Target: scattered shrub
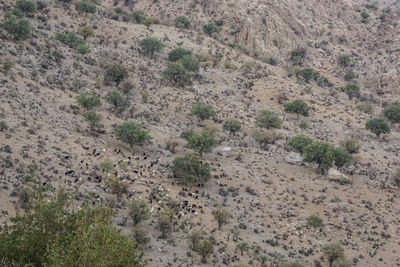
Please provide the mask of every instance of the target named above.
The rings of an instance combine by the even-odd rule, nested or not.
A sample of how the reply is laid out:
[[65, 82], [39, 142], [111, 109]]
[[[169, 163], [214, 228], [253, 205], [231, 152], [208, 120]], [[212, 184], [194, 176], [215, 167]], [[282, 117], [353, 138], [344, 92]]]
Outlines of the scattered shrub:
[[384, 119], [380, 118], [373, 118], [369, 120], [368, 121], [366, 124], [366, 129], [369, 130], [375, 134], [376, 134], [378, 138], [379, 138], [381, 134], [390, 133], [390, 128], [388, 124]]
[[314, 215], [310, 215], [307, 219], [307, 225], [312, 227], [317, 228], [321, 227], [323, 223], [323, 220], [319, 215], [315, 214]]
[[101, 106], [101, 102], [99, 96], [97, 95], [93, 92], [86, 92], [79, 94], [76, 98], [78, 104], [87, 110], [91, 110]]
[[280, 128], [282, 124], [282, 120], [272, 112], [268, 110], [260, 110], [256, 118], [256, 124], [260, 127], [268, 129], [275, 128]]
[[201, 240], [205, 239], [203, 237], [203, 233], [199, 230], [194, 230], [188, 235], [189, 245], [189, 246], [193, 251], [198, 252], [199, 250], [199, 245], [201, 241]]
[[27, 0], [18, 0], [16, 3], [15, 8], [19, 10], [26, 16], [32, 16], [36, 9], [36, 7], [35, 3], [32, 2]]
[[294, 49], [291, 53], [291, 61], [295, 64], [301, 64], [303, 61], [304, 55], [304, 51], [303, 51], [299, 49], [295, 50]]
[[189, 55], [185, 55], [178, 61], [185, 67], [187, 71], [197, 73], [199, 72], [200, 64], [197, 58], [193, 56]]
[[92, 27], [88, 26], [78, 27], [78, 32], [84, 39], [85, 40], [89, 37], [94, 36], [94, 31]]
[[354, 97], [359, 98], [360, 96], [360, 87], [356, 84], [352, 82], [348, 82], [344, 88], [344, 90], [348, 95], [350, 100], [351, 99]]
[[300, 152], [300, 153], [304, 153], [305, 148], [309, 145], [313, 143], [313, 139], [302, 134], [300, 134], [290, 139], [286, 144], [291, 147]]
[[114, 10], [115, 13], [118, 14], [123, 14], [123, 9], [120, 7], [115, 7]]
[[153, 24], [155, 24], [154, 20], [152, 18], [148, 17], [143, 21], [143, 24], [148, 28]]
[[36, 6], [38, 10], [42, 10], [48, 7], [48, 3], [44, 1], [40, 0], [39, 0], [36, 2]]
[[129, 211], [128, 213], [132, 220], [135, 226], [141, 222], [146, 220], [150, 218], [150, 212], [148, 207], [145, 201], [141, 200], [132, 200], [129, 204]]
[[90, 130], [93, 132], [98, 130], [104, 126], [100, 123], [101, 119], [101, 116], [97, 114], [94, 110], [89, 110], [85, 113], [84, 117], [85, 119], [89, 124]]
[[344, 66], [348, 66], [350, 65], [352, 61], [349, 55], [342, 54], [338, 56], [338, 60], [340, 65]]
[[355, 77], [355, 75], [353, 71], [350, 71], [346, 72], [346, 73], [344, 77], [345, 80], [348, 81], [353, 80]]
[[190, 136], [189, 135], [187, 147], [192, 149], [196, 151], [201, 157], [204, 153], [208, 153], [212, 151], [213, 147], [217, 144], [217, 140], [211, 135], [206, 131], [204, 130], [200, 133], [195, 133]]
[[104, 80], [106, 84], [116, 83], [117, 86], [126, 78], [128, 77], [128, 73], [127, 69], [123, 66], [119, 64], [111, 64], [113, 65], [108, 65], [105, 70], [104, 79]]
[[121, 113], [125, 110], [130, 106], [130, 102], [125, 95], [121, 94], [119, 91], [115, 90], [108, 92], [106, 96], [105, 95], [105, 100], [111, 105], [116, 113]]
[[14, 40], [25, 40], [29, 37], [30, 33], [30, 25], [28, 21], [24, 19], [19, 19], [9, 11], [4, 12], [4, 18], [1, 24], [0, 25], [1, 26], [11, 35]]
[[334, 162], [335, 166], [339, 168], [350, 165], [352, 161], [352, 155], [342, 148], [334, 148]]
[[132, 228], [131, 235], [133, 239], [139, 246], [143, 246], [147, 244], [150, 240], [150, 238], [146, 230], [139, 226], [135, 226]]
[[102, 171], [108, 174], [112, 172], [113, 170], [114, 172], [114, 166], [113, 162], [109, 159], [106, 159], [100, 163], [99, 166]]
[[158, 52], [162, 50], [164, 46], [162, 42], [156, 38], [150, 37], [146, 38], [144, 38], [140, 43], [141, 48], [144, 54], [150, 56], [152, 59], [155, 52]]
[[328, 261], [331, 267], [334, 261], [338, 259], [344, 258], [344, 250], [341, 246], [341, 245], [337, 243], [338, 244], [329, 244], [322, 247], [322, 251], [325, 257]]
[[370, 16], [370, 14], [365, 11], [363, 11], [360, 13], [361, 19], [362, 17], [362, 22], [365, 23], [366, 23], [368, 19]]
[[169, 233], [173, 231], [173, 223], [175, 219], [175, 214], [173, 210], [166, 208], [158, 215], [157, 226], [161, 233], [161, 238], [165, 238], [167, 237]]
[[126, 194], [129, 186], [129, 182], [127, 181], [123, 181], [118, 177], [114, 176], [110, 176], [106, 181], [106, 186], [111, 189], [111, 191], [112, 193], [117, 195], [118, 200], [121, 200], [123, 194]]
[[213, 34], [211, 33], [218, 33], [219, 30], [218, 29], [216, 25], [212, 23], [208, 23], [210, 24], [205, 24], [203, 27], [203, 32], [210, 36]]
[[191, 114], [196, 116], [202, 120], [204, 120], [212, 118], [215, 116], [215, 112], [213, 106], [200, 101], [195, 103], [192, 106], [192, 110]]
[[189, 28], [191, 23], [188, 18], [187, 18], [184, 16], [180, 16], [175, 19], [175, 26], [179, 28], [184, 28], [188, 29]]
[[75, 48], [79, 45], [84, 43], [85, 42], [74, 33], [72, 32], [68, 32], [66, 33], [57, 33], [56, 35], [56, 39], [63, 43], [71, 48]]
[[95, 13], [97, 9], [96, 5], [91, 2], [84, 0], [81, 1], [76, 3], [75, 5], [76, 9], [80, 12], [91, 13]]
[[240, 241], [242, 242], [237, 243], [236, 248], [238, 248], [240, 250], [241, 254], [241, 256], [243, 256], [243, 252], [248, 250], [249, 249], [249, 245], [248, 242], [244, 241]]
[[299, 124], [299, 128], [303, 130], [307, 129], [309, 126], [307, 122], [305, 121], [301, 121]]
[[7, 128], [9, 128], [7, 123], [4, 121], [0, 121], [0, 131], [4, 131], [9, 129]]
[[278, 64], [278, 59], [274, 57], [269, 57], [265, 60], [265, 64], [266, 63], [270, 65], [275, 66]]
[[294, 101], [290, 103], [285, 106], [285, 112], [298, 114], [297, 115], [297, 119], [299, 116], [299, 115], [308, 116], [309, 114], [309, 109], [307, 103], [304, 102], [304, 101], [297, 99], [299, 100], [294, 100]]
[[133, 21], [140, 24], [141, 23], [145, 20], [146, 16], [144, 11], [140, 10], [136, 10], [131, 13], [131, 18], [132, 16]]
[[364, 103], [360, 103], [357, 107], [359, 110], [367, 114], [372, 115], [374, 114], [374, 111], [375, 109], [373, 104], [366, 102], [362, 102]]
[[210, 173], [210, 166], [206, 163], [202, 163], [195, 155], [187, 153], [184, 157], [178, 157], [174, 159], [172, 169], [173, 175], [183, 183], [196, 183], [207, 182], [211, 178]]
[[105, 266], [141, 266], [142, 254], [138, 253], [135, 242], [122, 235], [117, 228], [112, 225], [111, 221], [112, 211], [105, 208], [90, 208], [86, 206], [79, 210], [71, 209], [72, 197], [61, 189], [49, 200], [44, 199], [43, 195], [37, 194], [23, 213], [11, 218], [11, 224], [0, 228], [0, 253], [2, 259], [16, 264], [20, 266], [96, 266], [100, 263]]
[[307, 69], [303, 69], [296, 72], [296, 76], [301, 79], [302, 79], [307, 83], [308, 83], [312, 80], [317, 80], [320, 75], [319, 72], [315, 71], [316, 70], [309, 68], [305, 68]]
[[348, 139], [341, 142], [340, 143], [340, 147], [341, 147], [347, 152], [351, 154], [355, 154], [359, 153], [360, 146], [357, 140], [353, 139]]
[[231, 213], [227, 210], [221, 207], [217, 207], [217, 209], [213, 211], [213, 215], [216, 222], [217, 220], [218, 225], [218, 229], [221, 230], [221, 227], [226, 224], [228, 224], [230, 220], [232, 217]]
[[332, 167], [335, 157], [334, 151], [334, 147], [331, 145], [327, 143], [317, 141], [307, 146], [304, 150], [304, 154], [305, 156], [303, 160], [306, 162], [314, 162], [318, 164], [318, 170], [323, 174], [331, 167]]
[[91, 51], [89, 46], [83, 43], [79, 44], [76, 48], [76, 52], [82, 55], [89, 54]]
[[241, 130], [241, 126], [239, 122], [236, 120], [230, 119], [232, 120], [229, 120], [225, 121], [224, 126], [223, 124], [223, 129], [230, 132], [231, 133], [235, 133], [240, 131]]
[[173, 63], [168, 65], [168, 67], [164, 70], [162, 74], [164, 78], [173, 84], [174, 86], [183, 87], [187, 85], [191, 85], [192, 83], [190, 74], [186, 71], [185, 67], [180, 63]]
[[210, 240], [206, 239], [204, 239], [199, 242], [198, 249], [199, 254], [202, 256], [202, 262], [205, 263], [207, 262], [207, 256], [213, 253], [214, 251], [214, 247]]
[[152, 144], [152, 138], [148, 132], [146, 130], [142, 129], [142, 125], [138, 123], [132, 121], [128, 121], [121, 124], [116, 127], [115, 131], [115, 135], [124, 142], [129, 144], [132, 148], [134, 145], [143, 146], [151, 144]]
[[281, 134], [276, 132], [277, 131], [259, 131], [257, 130], [253, 132], [252, 136], [256, 142], [257, 142], [265, 148], [267, 144], [273, 144], [278, 140], [282, 138], [282, 136]]
[[181, 59], [185, 56], [191, 56], [192, 54], [193, 53], [189, 50], [180, 47], [172, 50], [168, 53], [168, 60], [174, 62], [175, 62]]
[[391, 124], [400, 123], [400, 102], [396, 102], [396, 103], [391, 104], [388, 108], [384, 109], [382, 113], [391, 123]]
[[400, 170], [398, 170], [396, 174], [394, 176], [394, 182], [399, 188], [400, 186]]
[[226, 61], [224, 62], [224, 66], [226, 69], [230, 69], [233, 70], [237, 69], [237, 66], [233, 63], [230, 61]]

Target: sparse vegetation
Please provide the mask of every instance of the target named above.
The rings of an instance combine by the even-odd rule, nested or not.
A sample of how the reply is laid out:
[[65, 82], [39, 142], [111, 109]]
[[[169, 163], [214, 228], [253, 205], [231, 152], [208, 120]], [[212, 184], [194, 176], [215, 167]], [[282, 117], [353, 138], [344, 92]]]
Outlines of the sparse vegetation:
[[214, 33], [218, 33], [219, 32], [218, 27], [214, 24], [212, 23], [208, 23], [210, 24], [205, 24], [203, 27], [203, 32], [210, 36]]
[[207, 182], [211, 178], [209, 165], [207, 163], [203, 163], [194, 155], [189, 153], [184, 156], [175, 158], [173, 162], [172, 171], [173, 175], [183, 183], [196, 183]]
[[352, 61], [349, 55], [342, 54], [338, 56], [338, 60], [340, 65], [344, 66], [348, 66], [350, 65]]
[[260, 127], [268, 129], [275, 128], [280, 128], [282, 124], [282, 120], [272, 112], [268, 110], [260, 110], [256, 118], [256, 124]]
[[196, 57], [189, 55], [185, 55], [178, 61], [185, 67], [187, 71], [191, 72], [198, 73], [200, 68], [200, 64]]
[[115, 134], [118, 138], [124, 142], [129, 144], [132, 148], [134, 145], [143, 146], [148, 145], [152, 143], [152, 138], [148, 132], [142, 128], [142, 125], [138, 123], [132, 121], [128, 121], [121, 124], [117, 126], [115, 130]]
[[188, 29], [189, 28], [191, 23], [188, 18], [187, 18], [184, 16], [180, 16], [175, 19], [175, 26], [179, 28], [184, 28]]
[[186, 71], [185, 67], [180, 63], [173, 63], [168, 65], [168, 67], [164, 70], [162, 74], [164, 78], [170, 82], [175, 86], [179, 87], [183, 87], [187, 85], [191, 85], [192, 83], [190, 74]]
[[150, 218], [150, 214], [149, 209], [145, 201], [141, 200], [132, 200], [129, 204], [129, 215], [133, 222], [133, 223], [135, 226], [141, 222]]
[[240, 131], [241, 129], [241, 124], [236, 120], [230, 119], [232, 120], [229, 120], [225, 121], [223, 125], [223, 129], [230, 132], [231, 133], [236, 133]]
[[65, 33], [57, 33], [56, 35], [56, 39], [63, 43], [71, 48], [75, 48], [79, 45], [84, 43], [85, 42], [74, 33], [72, 32], [67, 32]]
[[101, 106], [101, 102], [100, 97], [93, 92], [86, 92], [79, 94], [76, 98], [78, 104], [87, 110], [92, 110], [97, 108]]
[[318, 215], [316, 214], [312, 214], [314, 215], [310, 215], [307, 219], [307, 225], [315, 228], [319, 228], [321, 227], [323, 223], [323, 219]]
[[18, 0], [16, 3], [15, 8], [21, 11], [24, 15], [25, 16], [32, 16], [36, 9], [36, 7], [35, 3], [32, 2], [27, 0]]
[[130, 102], [125, 95], [121, 94], [118, 90], [115, 90], [108, 92], [104, 99], [111, 105], [112, 105], [114, 111], [119, 114], [123, 112], [125, 110], [130, 106]]
[[189, 50], [185, 49], [181, 47], [179, 47], [174, 49], [168, 53], [168, 60], [174, 62], [178, 61], [184, 57], [185, 56], [191, 56], [192, 54], [193, 53]]
[[85, 40], [89, 37], [94, 36], [94, 29], [92, 27], [88, 26], [78, 27], [78, 32], [84, 39]]
[[299, 116], [299, 115], [308, 116], [309, 114], [309, 109], [307, 103], [304, 102], [304, 101], [297, 99], [290, 103], [285, 106], [285, 112], [298, 114], [297, 115], [297, 119]]
[[390, 127], [389, 125], [384, 119], [380, 118], [373, 118], [369, 120], [368, 121], [366, 124], [366, 129], [371, 131], [372, 132], [377, 135], [378, 139], [379, 138], [381, 134], [391, 133], [390, 132]]
[[199, 119], [204, 120], [212, 118], [215, 116], [215, 112], [213, 106], [200, 101], [201, 102], [197, 102], [192, 105], [192, 110], [191, 114], [198, 117]]
[[213, 211], [213, 215], [216, 222], [217, 220], [218, 225], [218, 229], [221, 230], [221, 227], [229, 223], [232, 217], [231, 213], [227, 210], [221, 207], [217, 207], [216, 210]]
[[103, 126], [101, 123], [101, 116], [98, 114], [93, 110], [88, 110], [84, 115], [85, 120], [89, 123], [89, 125], [90, 131], [94, 132], [97, 131], [103, 127]]
[[104, 78], [104, 82], [107, 84], [115, 83], [118, 86], [122, 81], [128, 77], [128, 72], [126, 68], [120, 64], [111, 64], [113, 65], [108, 65], [105, 70]]
[[290, 139], [286, 144], [291, 147], [300, 152], [300, 153], [304, 153], [305, 148], [309, 145], [313, 143], [313, 139], [302, 134], [300, 134]]
[[397, 103], [392, 103], [389, 107], [383, 110], [383, 115], [392, 123], [390, 124], [400, 123], [400, 102], [395, 102]]
[[146, 16], [144, 11], [142, 10], [136, 10], [131, 13], [131, 16], [134, 22], [141, 24], [145, 20]]
[[295, 64], [301, 64], [303, 61], [304, 55], [304, 51], [299, 49], [295, 50], [294, 49], [291, 53], [291, 61]]
[[341, 147], [347, 152], [351, 154], [355, 154], [359, 153], [360, 146], [357, 140], [353, 139], [348, 139], [341, 142], [340, 143], [340, 147]]
[[145, 38], [140, 42], [140, 46], [144, 54], [150, 56], [150, 58], [153, 58], [155, 52], [160, 52], [163, 48], [164, 47], [163, 43], [159, 39], [151, 37], [147, 37], [149, 38]]
[[355, 74], [354, 72], [350, 70], [351, 71], [346, 72], [345, 77], [344, 75], [344, 79], [347, 81], [350, 81], [354, 79], [355, 78]]
[[350, 100], [351, 99], [354, 97], [359, 98], [360, 96], [360, 87], [356, 84], [352, 82], [348, 82], [344, 88], [344, 90], [348, 95]]
[[83, 12], [87, 14], [90, 13], [95, 13], [97, 9], [96, 5], [91, 2], [90, 2], [86, 0], [81, 0], [81, 1], [76, 3], [75, 5], [76, 9], [80, 12]]
[[14, 15], [13, 15], [11, 11], [7, 11], [5, 12], [4, 13], [4, 17], [2, 22], [0, 26], [6, 30], [11, 37], [15, 40], [25, 40], [29, 37], [31, 29], [30, 24], [27, 20], [18, 18]]

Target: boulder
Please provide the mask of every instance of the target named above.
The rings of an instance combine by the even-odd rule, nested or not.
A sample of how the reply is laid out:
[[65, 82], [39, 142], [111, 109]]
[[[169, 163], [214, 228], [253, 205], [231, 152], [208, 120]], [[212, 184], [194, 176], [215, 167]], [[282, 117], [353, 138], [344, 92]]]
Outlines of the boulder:
[[303, 162], [303, 158], [299, 153], [291, 152], [285, 157], [285, 162], [289, 163], [290, 164], [299, 164]]
[[338, 182], [342, 184], [346, 184], [351, 182], [351, 179], [347, 176], [339, 171], [333, 168], [330, 168], [327, 175], [328, 179], [328, 180]]

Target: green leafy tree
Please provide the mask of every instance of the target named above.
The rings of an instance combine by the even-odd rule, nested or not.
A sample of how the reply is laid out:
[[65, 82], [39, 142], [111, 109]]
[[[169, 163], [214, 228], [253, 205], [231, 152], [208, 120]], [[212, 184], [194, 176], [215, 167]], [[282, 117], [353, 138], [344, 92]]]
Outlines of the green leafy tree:
[[216, 222], [217, 220], [218, 225], [218, 229], [221, 230], [221, 227], [226, 224], [228, 224], [230, 220], [232, 217], [231, 213], [227, 210], [221, 207], [217, 207], [217, 209], [213, 211], [213, 215]]
[[71, 209], [72, 196], [60, 190], [49, 200], [37, 193], [23, 214], [18, 214], [10, 219], [11, 223], [0, 227], [0, 258], [9, 262], [13, 262], [19, 266], [126, 266], [140, 267], [142, 254], [137, 251], [135, 242], [120, 234], [119, 230], [112, 225], [111, 221], [112, 211], [105, 208], [93, 208], [85, 207], [78, 211]]
[[213, 34], [211, 33], [218, 33], [218, 28], [215, 24], [211, 23], [207, 24], [206, 23], [203, 27], [203, 32], [210, 36]]
[[323, 219], [318, 215], [316, 214], [312, 214], [314, 215], [310, 215], [307, 219], [307, 225], [311, 226], [312, 227], [317, 228], [321, 227], [323, 223]]
[[248, 242], [244, 241], [239, 242], [236, 246], [236, 247], [240, 250], [242, 257], [245, 250], [246, 252], [249, 248], [249, 246]]
[[330, 266], [332, 266], [333, 262], [338, 259], [344, 258], [345, 257], [344, 253], [344, 249], [342, 248], [340, 244], [336, 243], [332, 244], [328, 244], [323, 247], [322, 246], [322, 251], [324, 255], [324, 256], [328, 261]]
[[211, 177], [209, 164], [201, 162], [195, 155], [189, 153], [184, 156], [175, 158], [173, 162], [172, 171], [173, 175], [178, 179], [184, 183], [196, 183], [207, 182]]
[[121, 124], [117, 126], [115, 130], [115, 134], [118, 138], [124, 142], [129, 144], [132, 148], [134, 145], [143, 146], [153, 143], [152, 142], [152, 138], [148, 132], [146, 130], [142, 129], [142, 125], [138, 123], [132, 121], [128, 121]]
[[185, 56], [192, 56], [192, 52], [189, 50], [185, 49], [181, 47], [179, 47], [174, 49], [168, 53], [168, 60], [174, 62], [175, 62], [181, 59]]
[[132, 200], [129, 204], [129, 213], [128, 213], [132, 220], [134, 225], [136, 225], [145, 220], [149, 219], [150, 215], [149, 209], [145, 201], [141, 200]]
[[159, 39], [151, 37], [147, 37], [149, 38], [145, 38], [140, 42], [140, 46], [144, 54], [145, 54], [153, 58], [154, 53], [162, 50], [164, 46], [162, 42]]
[[125, 110], [130, 106], [130, 102], [125, 95], [121, 94], [119, 91], [115, 90], [108, 92], [105, 97], [105, 99], [113, 108], [116, 113], [121, 113]]
[[313, 142], [312, 138], [306, 136], [302, 134], [300, 134], [290, 139], [286, 144], [291, 147], [300, 152], [301, 153], [303, 153], [305, 149], [308, 145], [312, 144]]
[[391, 104], [388, 108], [384, 109], [382, 113], [391, 123], [391, 124], [400, 123], [400, 102], [396, 102], [396, 103]]
[[307, 83], [308, 83], [312, 80], [317, 81], [320, 76], [319, 72], [318, 72], [313, 69], [309, 68], [305, 68], [305, 69], [300, 70], [296, 72], [296, 77], [303, 80]]
[[282, 124], [282, 120], [272, 112], [268, 110], [263, 110], [265, 109], [261, 110], [260, 110], [256, 118], [256, 124], [260, 127], [268, 129], [275, 128], [280, 128]]
[[356, 84], [352, 82], [348, 82], [344, 88], [344, 90], [348, 95], [350, 100], [351, 99], [354, 97], [359, 98], [360, 96], [360, 87]]
[[199, 250], [199, 245], [202, 239], [203, 241], [203, 238], [204, 240], [202, 231], [200, 230], [195, 229], [188, 235], [189, 245], [192, 250], [196, 252], [200, 251]]
[[183, 87], [187, 85], [192, 85], [191, 77], [190, 75], [182, 64], [178, 62], [179, 63], [175, 63], [169, 64], [167, 68], [163, 71], [162, 76], [167, 80], [173, 84], [174, 86]]
[[36, 9], [36, 7], [35, 3], [32, 2], [27, 0], [18, 0], [16, 3], [15, 8], [20, 10], [26, 16], [32, 16]]
[[207, 256], [213, 253], [214, 251], [214, 247], [211, 241], [207, 239], [204, 239], [200, 241], [198, 247], [198, 251], [202, 258], [202, 262], [205, 263], [207, 262]]
[[332, 167], [335, 157], [334, 151], [334, 147], [331, 145], [327, 143], [317, 141], [307, 146], [304, 150], [304, 154], [305, 156], [303, 160], [306, 162], [314, 162], [318, 164], [318, 170], [322, 173], [324, 174], [331, 167]]
[[57, 33], [56, 35], [56, 39], [63, 43], [71, 48], [75, 48], [79, 45], [84, 43], [85, 42], [74, 33], [72, 32], [67, 32], [65, 33]]
[[100, 97], [93, 92], [83, 92], [76, 97], [78, 104], [87, 110], [92, 110], [100, 106], [101, 106], [101, 102]]
[[1, 26], [11, 35], [14, 40], [25, 40], [29, 37], [31, 28], [29, 23], [27, 20], [23, 19], [19, 19], [14, 15], [13, 15], [11, 11], [7, 11], [4, 13], [4, 17], [2, 22], [0, 26]]
[[377, 135], [378, 139], [379, 138], [381, 134], [391, 133], [390, 132], [390, 127], [389, 125], [384, 119], [380, 118], [373, 118], [369, 120], [368, 121], [366, 124], [366, 129], [371, 131], [372, 132]]
[[136, 10], [131, 13], [131, 18], [132, 16], [133, 21], [140, 24], [141, 22], [142, 24], [146, 17], [146, 16], [144, 11], [142, 10]]
[[85, 40], [89, 37], [94, 36], [94, 29], [92, 27], [88, 26], [78, 27], [78, 32], [84, 39]]
[[180, 16], [175, 19], [175, 26], [178, 28], [184, 28], [188, 29], [190, 27], [191, 21], [190, 23], [189, 19], [184, 16]]
[[213, 106], [200, 101], [195, 103], [192, 106], [192, 115], [194, 115], [201, 119], [202, 120], [204, 120], [212, 118], [215, 116], [215, 112]]
[[198, 73], [200, 68], [200, 64], [197, 58], [193, 56], [189, 55], [184, 55], [179, 61], [186, 69], [187, 71], [191, 72]]
[[231, 133], [235, 133], [240, 131], [241, 130], [241, 126], [239, 122], [235, 120], [232, 119], [230, 120], [225, 121], [224, 126], [223, 124], [223, 129], [230, 132]]
[[217, 144], [218, 143], [216, 139], [207, 131], [204, 130], [200, 133], [195, 133], [191, 135], [188, 139], [188, 142], [187, 147], [192, 149], [199, 153], [200, 157], [205, 153], [210, 153], [212, 150]]
[[298, 99], [299, 100], [294, 100], [294, 101], [290, 103], [285, 106], [285, 112], [298, 114], [297, 115], [297, 118], [299, 118], [299, 115], [308, 116], [309, 114], [309, 108], [307, 104], [303, 101]]
[[96, 5], [91, 2], [84, 0], [81, 1], [76, 3], [75, 5], [76, 9], [80, 12], [85, 12], [86, 14], [91, 13], [95, 13], [97, 9]]
[[106, 84], [116, 83], [116, 85], [119, 85], [124, 79], [128, 77], [128, 72], [126, 68], [123, 65], [119, 64], [111, 64], [113, 65], [108, 65], [105, 70], [104, 79], [104, 80]]

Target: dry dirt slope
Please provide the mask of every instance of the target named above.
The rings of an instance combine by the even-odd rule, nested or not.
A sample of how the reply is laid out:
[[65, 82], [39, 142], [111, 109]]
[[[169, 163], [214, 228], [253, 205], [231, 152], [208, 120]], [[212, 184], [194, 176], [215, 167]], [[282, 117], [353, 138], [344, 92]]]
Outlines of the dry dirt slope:
[[[215, 237], [215, 253], [208, 258], [209, 266], [221, 266], [239, 263], [255, 266], [261, 266], [260, 255], [268, 255], [268, 263], [277, 267], [281, 258], [301, 261], [307, 266], [314, 266], [315, 259], [328, 267], [327, 261], [322, 258], [321, 246], [340, 241], [349, 260], [360, 266], [399, 266], [399, 229], [400, 211], [399, 194], [391, 179], [399, 167], [400, 137], [398, 125], [381, 142], [365, 129], [365, 123], [371, 116], [355, 108], [362, 103], [373, 103], [376, 115], [388, 101], [399, 100], [398, 74], [398, 28], [392, 27], [398, 16], [394, 11], [383, 24], [378, 18], [382, 8], [371, 12], [369, 24], [361, 23], [357, 9], [362, 9], [360, 1], [302, 1], [228, 2], [199, 1], [192, 10], [189, 2], [139, 1], [133, 6], [120, 5], [128, 13], [130, 8], [143, 9], [149, 14], [160, 19], [161, 25], [146, 26], [111, 18], [113, 3], [103, 3], [96, 14], [80, 15], [74, 8], [50, 1], [48, 11], [29, 19], [33, 27], [32, 37], [28, 41], [15, 43], [5, 38], [1, 40], [1, 58], [15, 62], [9, 73], [1, 72], [0, 116], [11, 128], [0, 133], [1, 200], [2, 222], [15, 213], [19, 206], [18, 191], [31, 184], [49, 186], [49, 192], [62, 181], [72, 188], [79, 184], [81, 200], [98, 205], [109, 205], [119, 212], [114, 222], [128, 235], [133, 224], [127, 216], [126, 201], [141, 198], [148, 202], [154, 216], [143, 224], [152, 239], [145, 251], [149, 266], [201, 266], [200, 257], [188, 248], [187, 233], [194, 229], [203, 229], [207, 236]], [[300, 133], [296, 116], [285, 113], [277, 98], [284, 93], [289, 100], [301, 98], [312, 107], [305, 135], [337, 145], [343, 139], [353, 137], [361, 143], [361, 149], [352, 167], [341, 170], [351, 177], [352, 183], [341, 185], [317, 174], [312, 165], [289, 165], [283, 158], [289, 153], [284, 146], [285, 139]], [[205, 126], [218, 128], [219, 145], [203, 158], [212, 165], [213, 179], [203, 187], [189, 188], [190, 194], [170, 177], [170, 161], [188, 151], [182, 138], [175, 154], [165, 150], [168, 138], [178, 138], [183, 129]], [[91, 90], [102, 96], [116, 87], [103, 85], [104, 65], [121, 62], [129, 71], [129, 79], [134, 86], [128, 95], [133, 107], [118, 117], [113, 114], [105, 102], [100, 109], [105, 132], [95, 135], [90, 133], [74, 97], [81, 92]], [[161, 72], [167, 65], [167, 53], [180, 44], [196, 54], [222, 54], [222, 58], [213, 66], [202, 68], [189, 89], [174, 88], [161, 81]], [[195, 213], [185, 212], [168, 240], [160, 239], [160, 232], [155, 228], [158, 209], [166, 206], [167, 196], [204, 207]], [[277, 130], [284, 138], [263, 148], [251, 138], [257, 113], [262, 108], [271, 109], [285, 121], [281, 130]], [[301, 84], [287, 74], [291, 67], [290, 52], [296, 48], [306, 48], [305, 66], [313, 67], [329, 78], [335, 87], [323, 88], [313, 84]], [[113, 128], [127, 119], [142, 122], [154, 138], [154, 146], [132, 149], [115, 139]], [[82, 57], [55, 39], [56, 32], [74, 31], [84, 24], [96, 27], [96, 36], [86, 40], [93, 53]], [[337, 56], [342, 53], [351, 54], [358, 61], [354, 67], [365, 101], [350, 99], [337, 88], [345, 84], [343, 77], [346, 70], [338, 65]], [[98, 167], [106, 158], [115, 163], [126, 160], [128, 167], [125, 171], [117, 167], [119, 177], [129, 182], [128, 191], [119, 202], [105, 184], [106, 176]], [[191, 104], [200, 99], [214, 106], [217, 114], [214, 121], [200, 122], [190, 114]], [[145, 56], [139, 50], [139, 41], [148, 35], [162, 39], [166, 46], [153, 60]], [[211, 213], [217, 205], [222, 205], [234, 215], [231, 222], [219, 231]], [[211, 38], [201, 33], [201, 24], [221, 18], [224, 22], [219, 34]], [[234, 137], [222, 131], [222, 122], [233, 117], [242, 123], [243, 131]], [[184, 14], [193, 21], [193, 28], [181, 31], [171, 25], [177, 14]], [[252, 248], [242, 255], [235, 248], [238, 242], [232, 240], [232, 230], [239, 227], [239, 239], [248, 242]], [[306, 226], [306, 218], [316, 212], [325, 220], [321, 230]], [[248, 50], [247, 54], [227, 46], [227, 41], [238, 43]], [[269, 56], [277, 57], [279, 64], [273, 67], [261, 61]], [[380, 74], [388, 78], [381, 88], [372, 85]], [[231, 70], [224, 67], [224, 61], [230, 61], [241, 69]], [[32, 166], [38, 166], [32, 177], [26, 178]], [[149, 192], [156, 192], [156, 201], [149, 201]], [[143, 101], [142, 92], [149, 92], [149, 101]], [[46, 22], [38, 20], [39, 15], [46, 17]], [[348, 40], [339, 45], [341, 38]]]

